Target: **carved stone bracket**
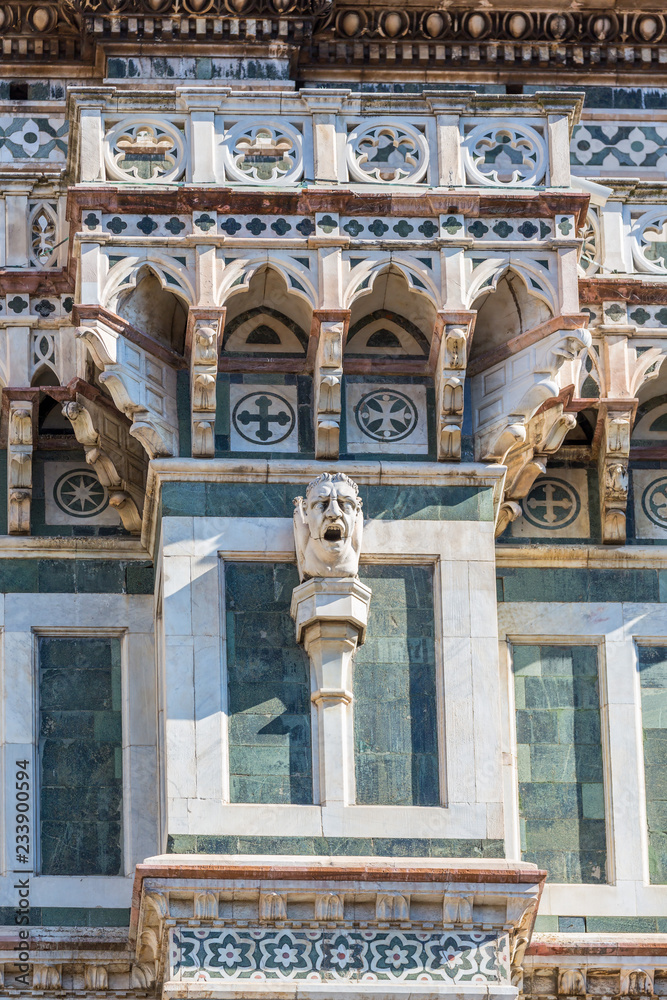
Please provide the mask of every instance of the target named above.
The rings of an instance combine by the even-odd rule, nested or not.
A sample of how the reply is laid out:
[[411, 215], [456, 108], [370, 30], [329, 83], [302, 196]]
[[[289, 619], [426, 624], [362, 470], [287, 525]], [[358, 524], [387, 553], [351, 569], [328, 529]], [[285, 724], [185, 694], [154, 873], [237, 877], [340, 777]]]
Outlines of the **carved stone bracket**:
[[23, 400], [11, 400], [9, 406], [9, 418], [7, 451], [8, 523], [8, 534], [29, 534], [31, 517], [33, 432], [33, 411], [31, 402]]
[[136, 503], [119, 474], [113, 461], [102, 447], [100, 436], [94, 426], [91, 414], [80, 402], [66, 402], [62, 410], [63, 414], [71, 423], [77, 441], [83, 445], [87, 463], [94, 468], [100, 482], [109, 491], [109, 504], [116, 509], [125, 529], [134, 534], [139, 534], [141, 530], [141, 516]]
[[602, 542], [608, 544], [624, 544], [626, 537], [626, 515], [628, 496], [628, 466], [631, 432], [636, 406], [636, 400], [601, 400], [596, 431], [599, 435], [598, 468]]
[[586, 329], [554, 331], [538, 343], [529, 345], [510, 357], [475, 376], [473, 380], [473, 410], [476, 456], [477, 460], [504, 463], [510, 450], [527, 441], [528, 422], [546, 402], [555, 400], [559, 394], [559, 387], [554, 377], [566, 360], [570, 360], [591, 344], [591, 335]]
[[343, 350], [346, 333], [346, 320], [329, 321], [321, 320], [319, 330], [319, 335], [314, 369], [315, 447], [316, 459], [338, 459], [341, 413], [341, 387], [343, 375]]
[[192, 453], [193, 457], [214, 457], [215, 451], [216, 392], [218, 363], [218, 357], [224, 325], [225, 309], [207, 310], [199, 309], [192, 313], [189, 324], [187, 341], [190, 347], [190, 387], [191, 409]]
[[440, 313], [438, 319], [439, 330], [434, 331], [434, 348], [438, 340], [435, 374], [437, 429], [437, 457], [439, 461], [458, 461], [461, 457], [461, 440], [464, 405], [464, 384], [467, 364], [468, 346], [473, 330], [475, 314], [471, 313], [452, 314]]
[[521, 515], [522, 509], [520, 503], [529, 493], [537, 477], [545, 473], [548, 458], [560, 448], [568, 432], [576, 426], [575, 414], [563, 412], [563, 403], [559, 402], [555, 405], [543, 408], [526, 425], [526, 438], [509, 450], [505, 459], [508, 469], [504, 489], [504, 498], [501, 504], [496, 525], [496, 537], [500, 536], [512, 521]]
[[107, 387], [116, 406], [132, 420], [130, 434], [138, 440], [151, 458], [166, 457], [176, 454], [178, 449], [176, 402], [176, 374], [170, 364], [150, 353], [140, 345], [132, 343], [101, 318], [90, 318], [77, 331], [76, 336], [86, 344], [97, 366], [103, 370], [98, 380]]

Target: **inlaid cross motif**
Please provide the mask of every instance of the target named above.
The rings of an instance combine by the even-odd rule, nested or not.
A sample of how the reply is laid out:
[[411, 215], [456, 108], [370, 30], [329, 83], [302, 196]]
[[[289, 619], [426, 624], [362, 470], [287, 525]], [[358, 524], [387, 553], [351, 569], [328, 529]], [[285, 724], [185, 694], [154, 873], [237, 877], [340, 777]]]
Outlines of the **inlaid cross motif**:
[[243, 396], [236, 404], [233, 411], [232, 418], [235, 429], [242, 438], [253, 443], [276, 444], [286, 439], [295, 427], [296, 417], [291, 405], [282, 395], [270, 392], [255, 392]]
[[555, 499], [556, 487], [552, 484], [543, 485], [544, 495], [543, 501], [533, 497], [528, 500], [528, 505], [531, 509], [544, 508], [544, 513], [542, 517], [545, 522], [552, 524], [562, 518], [557, 512], [557, 508], [563, 508], [568, 512], [572, 507], [573, 501], [565, 496], [559, 500]]
[[580, 511], [580, 501], [576, 492], [567, 482], [555, 479], [537, 481], [523, 503], [524, 515], [529, 522], [537, 527], [544, 528], [563, 528], [574, 521]]
[[282, 427], [290, 422], [290, 416], [284, 411], [269, 413], [274, 401], [263, 395], [256, 399], [257, 413], [252, 413], [246, 410], [239, 412], [237, 420], [246, 427], [252, 423], [257, 423], [256, 437], [263, 441], [267, 441], [274, 436], [273, 432], [270, 428], [271, 423], [276, 423]]

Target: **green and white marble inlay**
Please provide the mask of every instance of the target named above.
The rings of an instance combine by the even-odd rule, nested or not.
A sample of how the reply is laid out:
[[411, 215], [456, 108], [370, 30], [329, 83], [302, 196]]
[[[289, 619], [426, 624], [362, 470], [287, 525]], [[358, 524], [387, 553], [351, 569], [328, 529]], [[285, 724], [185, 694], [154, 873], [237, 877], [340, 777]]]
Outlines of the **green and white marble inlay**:
[[339, 930], [270, 928], [252, 929], [175, 927], [171, 933], [170, 952], [172, 978], [183, 981], [281, 981], [304, 980], [314, 983], [335, 981], [372, 983], [425, 982], [448, 984], [508, 982], [509, 973], [507, 936], [488, 932], [418, 931], [391, 929]]

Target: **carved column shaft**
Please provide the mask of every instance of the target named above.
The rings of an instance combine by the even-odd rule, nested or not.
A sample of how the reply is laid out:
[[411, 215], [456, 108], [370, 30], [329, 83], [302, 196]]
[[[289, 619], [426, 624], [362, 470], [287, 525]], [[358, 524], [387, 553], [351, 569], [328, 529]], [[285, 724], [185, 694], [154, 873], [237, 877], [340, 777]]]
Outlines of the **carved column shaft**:
[[210, 315], [204, 310], [200, 309], [191, 329], [190, 380], [192, 421], [191, 425], [193, 457], [214, 457], [215, 449], [216, 390], [217, 384], [218, 354], [224, 319], [219, 310], [216, 315]]
[[598, 420], [602, 422], [598, 458], [598, 468], [602, 543], [609, 544], [624, 544], [626, 539], [626, 513], [628, 497], [628, 467], [633, 408], [629, 401], [602, 401]]
[[318, 459], [338, 459], [341, 415], [341, 391], [343, 375], [343, 351], [345, 336], [346, 319], [326, 320], [321, 317], [314, 373], [315, 443], [315, 452]]
[[458, 319], [455, 315], [440, 314], [440, 318], [443, 323], [436, 367], [437, 445], [438, 451], [437, 456], [439, 461], [461, 461], [461, 440], [464, 406], [464, 385], [467, 361], [467, 342], [472, 320], [466, 316], [463, 324], [452, 325], [451, 321]]
[[33, 432], [33, 417], [32, 402], [23, 400], [10, 400], [7, 452], [8, 522], [8, 534], [29, 534], [31, 517]]
[[354, 801], [354, 771], [352, 715], [352, 673], [353, 659], [357, 646], [364, 642], [371, 590], [355, 578], [316, 578], [308, 580], [293, 590], [291, 612], [296, 624], [297, 641], [303, 644], [311, 663], [311, 699], [317, 707], [320, 799], [322, 804], [348, 804]]
[[362, 506], [357, 485], [344, 475], [325, 473], [308, 485], [305, 497], [296, 497], [294, 519], [295, 545], [301, 583], [292, 593], [291, 615], [295, 622], [297, 641], [303, 644], [311, 663], [311, 698], [317, 709], [317, 734], [320, 800], [322, 804], [348, 804], [354, 802], [354, 775], [352, 709], [352, 670], [354, 653], [365, 638], [371, 590], [357, 579], [363, 524]]

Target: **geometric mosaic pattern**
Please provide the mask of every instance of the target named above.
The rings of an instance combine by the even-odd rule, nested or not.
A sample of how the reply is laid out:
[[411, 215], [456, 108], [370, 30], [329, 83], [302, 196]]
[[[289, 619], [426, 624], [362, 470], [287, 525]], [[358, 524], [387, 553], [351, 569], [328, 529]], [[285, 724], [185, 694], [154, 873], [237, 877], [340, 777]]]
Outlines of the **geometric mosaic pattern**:
[[454, 933], [450, 931], [356, 930], [227, 929], [198, 929], [177, 927], [173, 929], [171, 941], [172, 979], [203, 981], [212, 980], [288, 981], [292, 980], [364, 982], [431, 982], [444, 984], [506, 982], [509, 974], [506, 934], [500, 937], [504, 945], [499, 949], [498, 935], [479, 932]]
[[19, 118], [12, 116], [0, 116], [0, 162], [15, 159], [42, 159], [63, 161], [67, 153], [69, 123], [63, 118]]
[[575, 126], [571, 146], [571, 164], [591, 167], [600, 166], [610, 169], [621, 166], [667, 169], [667, 126], [620, 126], [611, 123], [600, 125], [587, 124]]

